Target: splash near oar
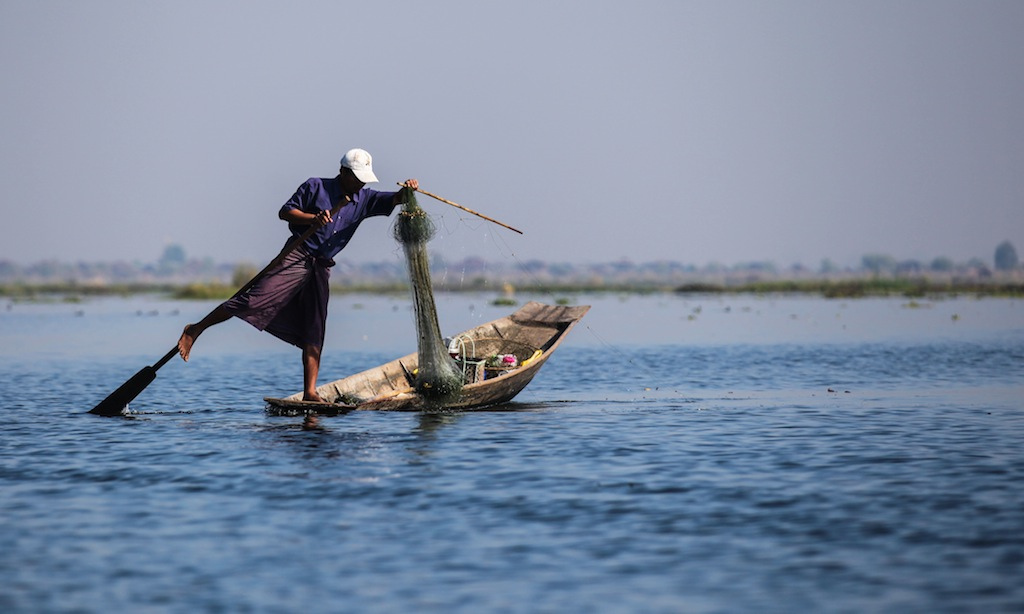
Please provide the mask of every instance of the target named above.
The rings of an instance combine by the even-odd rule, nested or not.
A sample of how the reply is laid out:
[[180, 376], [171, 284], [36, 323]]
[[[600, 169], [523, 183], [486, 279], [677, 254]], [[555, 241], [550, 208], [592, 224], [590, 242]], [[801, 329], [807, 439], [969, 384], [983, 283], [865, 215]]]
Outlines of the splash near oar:
[[413, 189], [404, 186], [399, 199], [405, 203], [396, 221], [393, 231], [395, 239], [403, 245], [410, 274], [418, 339], [418, 369], [415, 379], [415, 390], [433, 406], [442, 407], [458, 398], [463, 385], [463, 375], [456, 369], [441, 336], [436, 307], [433, 295], [426, 244], [434, 236], [435, 228], [432, 221], [418, 204]]

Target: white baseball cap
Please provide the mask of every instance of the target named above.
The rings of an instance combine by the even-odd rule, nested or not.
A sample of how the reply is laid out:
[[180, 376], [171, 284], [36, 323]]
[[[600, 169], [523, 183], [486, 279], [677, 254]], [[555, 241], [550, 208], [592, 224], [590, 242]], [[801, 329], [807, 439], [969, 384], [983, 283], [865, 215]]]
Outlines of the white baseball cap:
[[377, 178], [373, 172], [372, 167], [372, 157], [368, 152], [362, 149], [356, 148], [348, 151], [342, 158], [340, 164], [343, 167], [351, 169], [354, 175], [361, 181], [365, 183], [379, 182]]

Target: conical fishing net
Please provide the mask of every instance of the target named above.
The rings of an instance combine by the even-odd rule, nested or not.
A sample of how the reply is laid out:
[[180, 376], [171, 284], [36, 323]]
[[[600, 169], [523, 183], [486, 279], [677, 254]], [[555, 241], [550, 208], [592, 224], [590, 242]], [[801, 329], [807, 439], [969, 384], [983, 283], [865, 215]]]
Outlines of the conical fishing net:
[[415, 388], [430, 404], [440, 407], [457, 399], [463, 384], [463, 375], [455, 366], [442, 339], [432, 289], [426, 245], [433, 236], [435, 228], [431, 220], [417, 204], [414, 191], [409, 188], [403, 188], [399, 195], [399, 201], [405, 203], [393, 227], [394, 238], [403, 245], [408, 265], [412, 290], [418, 340], [418, 370], [415, 380]]

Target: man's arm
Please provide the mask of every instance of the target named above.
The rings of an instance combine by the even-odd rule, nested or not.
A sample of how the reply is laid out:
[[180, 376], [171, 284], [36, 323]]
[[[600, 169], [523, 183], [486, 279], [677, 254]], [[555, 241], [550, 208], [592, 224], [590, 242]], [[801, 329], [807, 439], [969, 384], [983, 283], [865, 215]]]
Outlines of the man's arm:
[[279, 212], [279, 218], [292, 224], [301, 225], [307, 225], [316, 224], [316, 227], [321, 227], [331, 222], [332, 219], [331, 212], [326, 210], [315, 214], [308, 213], [298, 209], [286, 209]]
[[334, 207], [332, 210], [323, 210], [315, 214], [306, 212], [296, 208], [282, 208], [279, 212], [279, 218], [292, 224], [301, 225], [312, 225], [316, 228], [322, 227], [330, 223], [333, 219], [333, 214], [337, 213], [341, 208], [352, 201], [351, 196], [345, 195]]
[[[402, 197], [404, 190], [399, 190], [401, 191], [396, 192], [391, 204], [392, 208], [393, 207], [399, 204], [406, 202], [405, 197]], [[402, 184], [405, 186], [413, 190], [418, 189], [419, 184], [417, 179], [408, 179]]]

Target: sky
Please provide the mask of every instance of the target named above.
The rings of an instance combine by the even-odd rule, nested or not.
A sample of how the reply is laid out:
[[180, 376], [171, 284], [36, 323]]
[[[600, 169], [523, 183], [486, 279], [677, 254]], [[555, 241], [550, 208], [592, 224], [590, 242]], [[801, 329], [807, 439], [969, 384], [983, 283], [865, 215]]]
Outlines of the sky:
[[[439, 229], [429, 251], [446, 259], [583, 263], [625, 260], [735, 265], [750, 262], [857, 265], [866, 253], [928, 262], [937, 257], [992, 260], [996, 246], [1007, 239], [1024, 252], [1024, 3], [1015, 0], [701, 1], [305, 1], [3, 0], [0, 4], [0, 83], [3, 87], [0, 150], [3, 222], [0, 226], [0, 259], [27, 264], [48, 258], [69, 262], [156, 261], [168, 245], [181, 245], [189, 257], [260, 264], [270, 260], [288, 237], [276, 211], [308, 176], [334, 177], [342, 153], [355, 146], [371, 151], [381, 190], [412, 176], [427, 190], [520, 229], [522, 236], [421, 196]], [[403, 258], [390, 233], [391, 219], [367, 220], [340, 258], [361, 263]]]

